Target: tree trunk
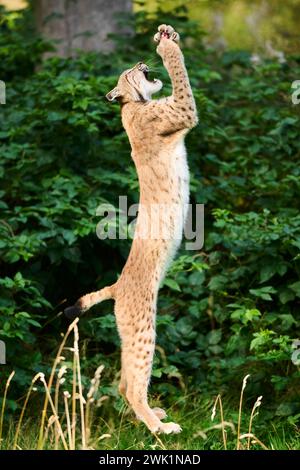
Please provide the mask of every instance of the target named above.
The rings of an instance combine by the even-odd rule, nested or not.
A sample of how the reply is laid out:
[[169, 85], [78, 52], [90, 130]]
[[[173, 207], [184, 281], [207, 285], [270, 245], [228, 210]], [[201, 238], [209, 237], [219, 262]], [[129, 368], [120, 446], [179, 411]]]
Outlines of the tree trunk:
[[132, 0], [35, 0], [34, 5], [38, 29], [45, 38], [55, 41], [56, 47], [56, 54], [65, 57], [74, 55], [75, 48], [87, 51], [92, 50], [96, 50], [106, 52], [113, 50], [114, 46], [113, 41], [107, 38], [108, 34], [115, 33], [126, 33], [130, 32], [128, 27], [119, 27], [120, 14], [127, 14], [132, 12]]

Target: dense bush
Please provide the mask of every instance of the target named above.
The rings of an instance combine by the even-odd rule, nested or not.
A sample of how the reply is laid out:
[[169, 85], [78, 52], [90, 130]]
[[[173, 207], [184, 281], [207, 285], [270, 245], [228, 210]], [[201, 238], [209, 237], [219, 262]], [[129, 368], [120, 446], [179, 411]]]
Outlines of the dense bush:
[[[192, 176], [192, 202], [205, 203], [205, 244], [200, 252], [181, 252], [172, 267], [160, 294], [158, 320], [158, 348], [154, 371], [154, 386], [156, 391], [177, 393], [178, 383], [213, 393], [234, 388], [246, 373], [252, 373], [252, 392], [264, 395], [270, 406], [270, 415], [294, 415], [300, 403], [298, 392], [299, 370], [291, 361], [292, 341], [300, 337], [300, 288], [299, 271], [300, 225], [299, 206], [300, 172], [299, 108], [291, 104], [291, 82], [300, 77], [300, 57], [290, 57], [285, 65], [265, 60], [260, 66], [252, 66], [248, 52], [228, 52], [221, 54], [201, 47], [202, 32], [187, 20], [181, 11], [173, 21], [182, 35], [186, 61], [199, 110], [200, 124], [186, 139]], [[147, 21], [142, 12], [134, 19], [137, 35], [118, 45], [116, 53], [109, 56], [80, 53], [76, 59], [51, 58], [40, 65], [42, 53], [51, 47], [28, 31], [29, 14], [4, 14], [1, 24], [0, 47], [0, 79], [6, 80], [7, 104], [1, 107], [0, 216], [0, 304], [1, 308], [0, 337], [6, 342], [9, 367], [0, 369], [3, 378], [13, 367], [16, 371], [15, 399], [21, 394], [36, 370], [48, 371], [49, 357], [57, 347], [61, 333], [68, 324], [58, 313], [81, 294], [114, 281], [125, 262], [131, 241], [98, 240], [95, 230], [97, 223], [96, 209], [102, 201], [118, 206], [118, 195], [127, 195], [130, 202], [138, 202], [137, 178], [130, 159], [130, 148], [121, 124], [118, 106], [109, 104], [103, 96], [114, 86], [121, 71], [139, 60], [156, 62], [157, 75], [167, 79], [150, 39], [158, 21]], [[115, 327], [112, 302], [93, 308], [80, 323], [84, 368], [86, 373], [102, 361], [109, 366], [106, 377], [108, 382], [116, 375], [119, 343]], [[105, 392], [115, 396], [117, 387], [107, 385]], [[163, 93], [170, 91], [169, 83]]]

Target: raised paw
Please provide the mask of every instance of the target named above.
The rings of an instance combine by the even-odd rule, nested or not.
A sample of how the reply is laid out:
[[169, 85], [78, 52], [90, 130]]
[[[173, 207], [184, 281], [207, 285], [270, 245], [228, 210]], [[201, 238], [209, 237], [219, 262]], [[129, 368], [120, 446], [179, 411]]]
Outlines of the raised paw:
[[155, 34], [154, 39], [155, 42], [160, 42], [162, 38], [165, 38], [170, 39], [175, 42], [178, 43], [180, 38], [178, 33], [176, 32], [172, 26], [163, 24], [158, 27], [158, 33]]
[[158, 430], [158, 433], [171, 434], [171, 433], [176, 434], [181, 432], [182, 430], [182, 428], [178, 424], [171, 422], [167, 423], [161, 423]]
[[178, 34], [175, 30], [171, 35], [170, 39], [176, 43], [178, 43], [180, 39], [179, 32]]
[[162, 420], [166, 418], [167, 417], [167, 413], [161, 408], [157, 407], [153, 408], [152, 409], [152, 410], [159, 419]]

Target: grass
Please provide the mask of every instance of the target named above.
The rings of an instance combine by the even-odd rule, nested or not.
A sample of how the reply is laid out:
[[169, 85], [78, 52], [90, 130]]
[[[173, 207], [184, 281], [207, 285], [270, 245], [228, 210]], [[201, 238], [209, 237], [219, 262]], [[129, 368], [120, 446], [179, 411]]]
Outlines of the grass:
[[[151, 435], [146, 429], [144, 425], [136, 420], [125, 407], [123, 411], [119, 413], [112, 409], [108, 402], [105, 408], [105, 420], [99, 416], [95, 417], [89, 440], [89, 447], [98, 450], [129, 450], [133, 449], [146, 450], [164, 449], [173, 450], [224, 450], [222, 435], [222, 430], [214, 429], [206, 432], [206, 439], [200, 436], [198, 431], [209, 428], [212, 423], [210, 418], [211, 412], [211, 401], [198, 398], [194, 396], [186, 396], [167, 410], [169, 418], [182, 424], [183, 430], [181, 434], [172, 436], [161, 435], [157, 436]], [[291, 428], [269, 428], [261, 425], [255, 432], [269, 449], [284, 450], [300, 450], [300, 436]], [[23, 424], [18, 443], [18, 448], [27, 449], [36, 449], [39, 429], [35, 419], [27, 419]], [[2, 444], [2, 449], [12, 449], [15, 435], [15, 424], [11, 423], [5, 435]], [[236, 434], [227, 428], [227, 449], [236, 449]], [[45, 449], [54, 449], [55, 441], [54, 434], [50, 432], [44, 446]], [[230, 423], [232, 417], [237, 418], [236, 409], [225, 406], [227, 415]], [[251, 448], [259, 450], [261, 446], [252, 444]], [[249, 412], [243, 419], [247, 423], [249, 419]], [[79, 439], [77, 448], [82, 447]]]
[[[273, 426], [263, 422], [258, 413], [262, 404], [262, 397], [258, 397], [250, 410], [244, 405], [248, 375], [243, 379], [238, 407], [234, 407], [230, 401], [222, 399], [221, 395], [217, 395], [216, 399], [200, 397], [197, 393], [186, 394], [172, 404], [167, 411], [169, 419], [180, 423], [183, 429], [180, 435], [152, 435], [143, 424], [137, 421], [125, 403], [118, 413], [104, 395], [99, 397], [99, 388], [103, 366], [98, 367], [89, 386], [84, 388], [82, 383], [79, 352], [78, 319], [70, 325], [57, 354], [48, 381], [42, 373], [37, 374], [33, 379], [16, 422], [10, 421], [9, 425], [3, 426], [6, 400], [15, 374], [11, 373], [6, 385], [4, 398], [0, 412], [0, 449], [68, 449], [127, 450], [131, 449], [150, 450], [158, 449], [179, 450], [269, 449], [300, 450], [300, 433], [294, 425], [281, 425]], [[44, 403], [33, 419], [29, 408], [38, 384], [44, 394]], [[68, 341], [73, 334], [73, 347], [68, 346]], [[158, 399], [152, 406], [161, 406]], [[71, 359], [67, 361], [66, 356], [71, 354]]]

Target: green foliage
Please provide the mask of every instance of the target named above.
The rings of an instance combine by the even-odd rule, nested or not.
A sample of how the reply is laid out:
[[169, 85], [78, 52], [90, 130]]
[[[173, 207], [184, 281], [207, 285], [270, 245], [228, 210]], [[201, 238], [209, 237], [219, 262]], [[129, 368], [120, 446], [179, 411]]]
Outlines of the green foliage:
[[[155, 359], [153, 386], [158, 393], [177, 393], [178, 383], [217, 393], [222, 390], [234, 390], [246, 373], [252, 373], [252, 396], [263, 395], [271, 416], [294, 415], [298, 404], [299, 369], [291, 361], [293, 340], [300, 337], [299, 301], [300, 297], [299, 265], [300, 231], [299, 203], [300, 171], [299, 109], [291, 104], [291, 82], [300, 76], [299, 57], [290, 58], [284, 66], [268, 60], [258, 67], [252, 66], [248, 52], [227, 52], [221, 55], [201, 47], [202, 32], [186, 19], [182, 7], [174, 20], [160, 16], [159, 22], [174, 23], [182, 35], [186, 61], [199, 110], [200, 124], [188, 137], [187, 145], [192, 176], [191, 195], [193, 203], [205, 203], [205, 244], [200, 252], [182, 252], [172, 266], [161, 289], [157, 322], [159, 349]], [[76, 59], [49, 58], [35, 69], [48, 45], [33, 34], [28, 35], [28, 13], [17, 15], [4, 13], [1, 24], [0, 57], [0, 79], [6, 80], [7, 104], [1, 108], [0, 210], [0, 261], [2, 278], [0, 282], [0, 337], [6, 341], [9, 367], [17, 370], [14, 392], [15, 398], [24, 393], [24, 384], [28, 385], [34, 372], [47, 369], [47, 357], [58, 346], [60, 333], [68, 324], [58, 313], [82, 294], [113, 282], [124, 265], [131, 243], [125, 240], [100, 240], [96, 237], [97, 207], [104, 202], [117, 206], [119, 195], [127, 195], [130, 202], [138, 202], [137, 180], [130, 157], [130, 148], [121, 124], [118, 105], [106, 103], [104, 96], [114, 86], [121, 71], [140, 60], [156, 62], [156, 75], [167, 77], [150, 40], [158, 21], [148, 21], [142, 10], [135, 18], [136, 36], [119, 43], [115, 53], [108, 55], [80, 53]], [[111, 380], [115, 375], [119, 344], [111, 304], [103, 303], [80, 321], [83, 350], [83, 366], [86, 374], [101, 362], [111, 367]], [[105, 392], [116, 397], [116, 387], [106, 385]]]

